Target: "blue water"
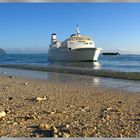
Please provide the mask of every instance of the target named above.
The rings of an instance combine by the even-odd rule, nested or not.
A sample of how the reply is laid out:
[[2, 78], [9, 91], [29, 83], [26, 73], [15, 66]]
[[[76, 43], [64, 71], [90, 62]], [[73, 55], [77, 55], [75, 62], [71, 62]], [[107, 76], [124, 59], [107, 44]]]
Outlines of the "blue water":
[[[45, 67], [54, 66], [73, 68], [73, 67], [79, 69], [92, 69], [111, 70], [127, 72], [140, 72], [140, 55], [126, 55], [110, 56], [106, 56], [100, 55], [99, 60], [99, 61], [95, 63], [93, 62], [52, 62], [48, 60], [47, 54], [8, 54], [4, 55], [0, 55], [0, 65], [20, 64], [24, 64], [36, 66], [36, 67], [41, 66]], [[87, 76], [71, 75], [67, 75], [65, 74], [36, 71], [25, 70], [5, 68], [6, 67], [1, 67], [0, 70], [0, 75], [4, 75], [21, 77], [37, 79], [41, 79], [56, 82], [72, 83], [76, 84], [85, 85], [95, 85], [101, 87], [109, 87], [122, 90], [126, 90], [132, 92], [140, 92], [140, 81], [130, 80], [121, 79], [107, 78], [92, 76]], [[71, 68], [70, 71], [72, 70]]]
[[102, 69], [108, 69], [120, 71], [129, 72], [140, 72], [140, 55], [124, 54], [126, 55], [110, 56], [101, 56], [99, 57], [99, 61], [101, 64]]
[[140, 72], [140, 55], [129, 55], [131, 54], [126, 55], [108, 56], [101, 55], [99, 56], [99, 60], [97, 63], [89, 62], [52, 62], [48, 60], [47, 54], [7, 54], [5, 55], [0, 55], [0, 65], [3, 64], [26, 64], [31, 65], [42, 66], [46, 67], [51, 65], [56, 66], [63, 66], [72, 67], [76, 67], [80, 69], [80, 68], [93, 69], [104, 69], [120, 71], [129, 72]]

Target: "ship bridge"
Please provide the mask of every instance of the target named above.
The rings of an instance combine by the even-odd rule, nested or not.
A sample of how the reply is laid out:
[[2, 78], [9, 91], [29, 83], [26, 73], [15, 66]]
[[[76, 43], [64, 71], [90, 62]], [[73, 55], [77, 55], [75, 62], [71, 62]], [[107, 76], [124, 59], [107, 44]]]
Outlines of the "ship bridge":
[[75, 41], [75, 40], [78, 41], [91, 41], [93, 39], [91, 37], [85, 36], [72, 36], [71, 35], [70, 40]]

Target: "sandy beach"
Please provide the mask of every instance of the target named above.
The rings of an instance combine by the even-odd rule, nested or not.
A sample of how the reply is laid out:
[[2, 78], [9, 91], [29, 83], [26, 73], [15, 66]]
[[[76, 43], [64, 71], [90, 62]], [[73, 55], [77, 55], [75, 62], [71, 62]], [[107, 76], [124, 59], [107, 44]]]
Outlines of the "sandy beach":
[[41, 80], [31, 80], [24, 78], [17, 78], [10, 76], [1, 76], [0, 79], [0, 137], [66, 137], [140, 137], [140, 93], [130, 93], [118, 90], [114, 90], [109, 88], [107, 89], [92, 86], [69, 85], [71, 84], [49, 82]]

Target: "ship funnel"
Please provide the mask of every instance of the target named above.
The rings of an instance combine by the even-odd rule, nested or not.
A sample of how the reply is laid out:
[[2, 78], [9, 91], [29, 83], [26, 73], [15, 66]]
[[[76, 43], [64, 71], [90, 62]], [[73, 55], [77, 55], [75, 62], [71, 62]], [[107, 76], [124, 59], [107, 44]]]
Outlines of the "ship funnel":
[[56, 40], [56, 34], [54, 32], [51, 36], [51, 40]]
[[77, 28], [77, 36], [80, 36], [80, 31], [78, 25], [77, 26], [76, 30]]

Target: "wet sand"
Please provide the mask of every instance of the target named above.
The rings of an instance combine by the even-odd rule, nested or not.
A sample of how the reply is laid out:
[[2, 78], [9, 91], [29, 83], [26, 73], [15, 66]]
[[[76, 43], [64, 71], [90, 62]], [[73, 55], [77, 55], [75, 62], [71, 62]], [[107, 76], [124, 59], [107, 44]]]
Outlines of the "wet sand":
[[115, 89], [124, 90], [128, 92], [132, 92], [137, 93], [135, 92], [140, 92], [140, 81], [136, 80], [116, 79], [118, 78], [108, 78], [102, 77], [90, 76], [75, 74], [67, 74], [63, 73], [49, 72], [36, 71], [20, 69], [6, 68], [1, 68], [0, 66], [0, 75], [7, 76], [11, 76], [25, 78], [36, 80], [36, 79], [40, 80], [44, 80], [49, 82], [60, 83], [60, 82], [66, 84], [85, 86], [91, 86], [95, 87], [95, 86], [99, 88], [110, 88]]
[[78, 85], [61, 83], [57, 83], [38, 80], [30, 80], [25, 78], [5, 77], [0, 76], [0, 81], [0, 136], [13, 137], [140, 137], [140, 93], [128, 93], [125, 91], [116, 90], [109, 88], [100, 88], [95, 86], [83, 85], [82, 86]]

